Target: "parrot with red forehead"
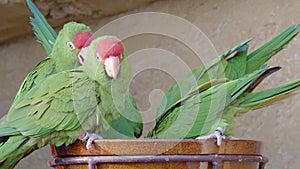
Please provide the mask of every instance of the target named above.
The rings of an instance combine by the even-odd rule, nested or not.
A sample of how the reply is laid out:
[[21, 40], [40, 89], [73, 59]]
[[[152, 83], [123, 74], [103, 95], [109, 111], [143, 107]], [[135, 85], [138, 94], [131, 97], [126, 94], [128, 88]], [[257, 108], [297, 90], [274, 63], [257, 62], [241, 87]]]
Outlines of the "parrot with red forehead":
[[[43, 15], [39, 10], [35, 4], [30, 0], [26, 0], [27, 5], [33, 15], [33, 17], [30, 17], [30, 22], [32, 26], [34, 33], [45, 49], [47, 54], [50, 55], [47, 57], [51, 57], [51, 53], [54, 45], [57, 38], [57, 34], [55, 31], [47, 21]], [[84, 45], [86, 40], [91, 36], [90, 32], [88, 32], [76, 37], [79, 44], [77, 45], [79, 50], [83, 45]]]
[[91, 40], [91, 29], [86, 25], [74, 22], [69, 22], [63, 26], [62, 30], [59, 32], [50, 55], [45, 59], [39, 63], [37, 65], [27, 76], [23, 82], [12, 104], [12, 105], [22, 99], [23, 97], [29, 90], [43, 81], [49, 76], [58, 72], [66, 70], [72, 69], [79, 66], [81, 61], [82, 55], [78, 53], [82, 50], [86, 50], [85, 49], [89, 44]]
[[[82, 56], [79, 51], [84, 51], [90, 43], [92, 34], [90, 28], [86, 25], [74, 22], [71, 22], [64, 25], [62, 29], [59, 33], [53, 46], [51, 52], [46, 59], [37, 64], [24, 80], [19, 89], [17, 93], [9, 111], [13, 108], [16, 103], [23, 99], [30, 90], [35, 87], [40, 85], [46, 78], [53, 74], [63, 71], [72, 69], [79, 66]], [[3, 125], [9, 125], [5, 116], [0, 119], [0, 123]]]
[[92, 33], [91, 29], [87, 26], [83, 24], [74, 22], [70, 22], [64, 25], [61, 31], [60, 31], [57, 36], [55, 32], [52, 28], [47, 22], [36, 6], [29, 0], [26, 1], [35, 18], [31, 18], [31, 23], [33, 27], [35, 34], [42, 43], [48, 54], [48, 57], [39, 63], [37, 65], [27, 76], [20, 87], [18, 92], [13, 102], [11, 107], [13, 107], [14, 103], [21, 99], [33, 86], [37, 85], [46, 78], [50, 75], [62, 71], [72, 69], [80, 65], [79, 63], [82, 61], [83, 56], [79, 52], [84, 50], [90, 43], [92, 39]]
[[0, 121], [0, 168], [12, 168], [22, 159], [33, 151], [50, 143], [56, 146], [67, 145], [71, 144], [78, 139], [87, 141], [87, 147], [90, 151], [93, 140], [108, 136], [112, 130], [116, 133], [123, 132], [123, 136], [127, 138], [135, 138], [135, 135], [139, 135], [142, 128], [141, 117], [137, 109], [134, 101], [128, 91], [131, 72], [126, 50], [120, 40], [113, 36], [106, 36], [95, 39], [87, 49], [83, 59], [82, 65], [77, 68], [71, 70], [63, 71], [51, 75], [36, 85], [29, 89], [22, 98], [13, 105], [7, 115], [7, 121]]

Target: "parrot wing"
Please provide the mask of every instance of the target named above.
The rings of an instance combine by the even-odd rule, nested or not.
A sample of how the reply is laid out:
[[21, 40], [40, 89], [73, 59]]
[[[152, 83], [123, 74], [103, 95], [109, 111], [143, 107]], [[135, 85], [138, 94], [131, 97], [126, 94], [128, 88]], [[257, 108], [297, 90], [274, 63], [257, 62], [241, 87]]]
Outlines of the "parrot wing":
[[6, 120], [6, 116], [4, 116], [0, 119], [0, 142], [2, 142], [3, 139], [6, 140], [3, 138], [1, 138], [1, 137], [5, 137], [18, 134], [19, 133], [15, 128], [11, 127], [7, 121]]
[[27, 75], [25, 79], [22, 83], [19, 89], [11, 106], [12, 107], [14, 107], [14, 104], [20, 100], [27, 92], [31, 90], [31, 89], [34, 85], [39, 83], [43, 81], [46, 77], [53, 73], [55, 66], [55, 62], [50, 58], [46, 58], [46, 59], [42, 61]]
[[[38, 86], [33, 87], [20, 101], [16, 103], [8, 113], [7, 120], [10, 126], [16, 128], [22, 135], [30, 137], [40, 137], [49, 138], [53, 137], [52, 134], [58, 131], [70, 131], [77, 130], [81, 124], [88, 116], [96, 106], [97, 102], [94, 93], [93, 94], [95, 85], [93, 81], [89, 81], [84, 75], [83, 71], [72, 71], [68, 72], [64, 72], [53, 75], [46, 79]], [[80, 133], [76, 133], [72, 138], [76, 138]], [[53, 142], [53, 144], [59, 145], [63, 144], [61, 142], [57, 143]]]
[[222, 115], [225, 108], [232, 102], [236, 99], [250, 87], [259, 77], [265, 75], [263, 74], [269, 70], [266, 65], [263, 68], [250, 74], [244, 76], [238, 79], [229, 81], [224, 83], [213, 86], [206, 90], [200, 93], [194, 95], [188, 99], [184, 101], [178, 106], [169, 111], [161, 116], [161, 117], [153, 129], [149, 133], [148, 137], [157, 138], [194, 138], [198, 136], [212, 133], [217, 127], [223, 127], [227, 126], [227, 120], [222, 119]]
[[[248, 40], [231, 49], [210, 62], [206, 65], [203, 65], [192, 70], [192, 72], [187, 75], [177, 84], [171, 87], [166, 93], [162, 100], [157, 112], [157, 120], [160, 116], [160, 115], [167, 111], [179, 102], [183, 98], [187, 96], [192, 92], [198, 87], [214, 79], [228, 78], [225, 76], [233, 76], [230, 73], [234, 74], [239, 73], [244, 73], [243, 71], [246, 67], [242, 68], [246, 60], [249, 40]], [[239, 71], [237, 71], [231, 67], [239, 62], [239, 67], [242, 69]], [[231, 57], [237, 58], [236, 61], [230, 58], [230, 63], [225, 59], [232, 54], [233, 54], [235, 55]]]
[[143, 127], [142, 118], [140, 113], [136, 105], [136, 103], [134, 99], [131, 94], [128, 94], [128, 96], [125, 102], [125, 106], [123, 111], [121, 113], [120, 117], [114, 120], [111, 125], [109, 129], [102, 132], [100, 134], [103, 138], [108, 139], [121, 139], [121, 138], [125, 139], [129, 139], [138, 138], [142, 133]]
[[[21, 98], [12, 106], [7, 116], [1, 119], [0, 124], [0, 153], [0, 168], [11, 168], [16, 165], [19, 161], [34, 150], [44, 146], [50, 142], [57, 146], [72, 144], [83, 132], [81, 125], [82, 119], [90, 114], [86, 112], [92, 107], [88, 104], [93, 97], [88, 89], [91, 85], [87, 82], [95, 82], [93, 81], [85, 81], [83, 71], [70, 71], [68, 72], [63, 72], [50, 76], [38, 85], [33, 87]], [[79, 102], [86, 104], [79, 107], [74, 105]], [[84, 112], [80, 112], [83, 106], [86, 108]], [[81, 95], [75, 91], [80, 90]], [[79, 111], [74, 112], [76, 107]], [[76, 89], [76, 87], [80, 88], [81, 86], [82, 89]]]
[[239, 78], [248, 73], [250, 73], [258, 69], [267, 61], [273, 56], [281, 50], [297, 35], [300, 30], [300, 25], [292, 25], [287, 29], [264, 45], [253, 52], [247, 56], [248, 46], [248, 42], [251, 40], [246, 41], [226, 52], [215, 59], [208, 64], [196, 68], [190, 73], [181, 80], [178, 84], [171, 87], [166, 93], [158, 109], [157, 114], [157, 119], [159, 119], [160, 115], [167, 111], [183, 98], [187, 96], [189, 92], [194, 90], [195, 86], [198, 86], [212, 79], [226, 78], [231, 79], [235, 79]]

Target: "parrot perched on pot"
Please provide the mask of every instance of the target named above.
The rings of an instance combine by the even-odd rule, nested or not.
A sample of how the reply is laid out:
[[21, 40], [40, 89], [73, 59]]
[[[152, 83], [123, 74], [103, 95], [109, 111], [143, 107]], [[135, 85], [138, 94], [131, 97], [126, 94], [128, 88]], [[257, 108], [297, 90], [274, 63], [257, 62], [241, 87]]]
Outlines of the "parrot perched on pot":
[[165, 112], [186, 96], [192, 91], [196, 90], [197, 86], [201, 85], [211, 80], [216, 79], [223, 78], [234, 79], [238, 78], [259, 68], [267, 61], [273, 56], [280, 51], [297, 35], [300, 30], [300, 25], [292, 25], [287, 29], [283, 32], [256, 50], [249, 54], [247, 54], [248, 50], [248, 44], [251, 40], [248, 40], [233, 48], [222, 54], [207, 64], [201, 66], [194, 69], [187, 75], [177, 84], [169, 88], [164, 97], [158, 109], [157, 114], [157, 119]]
[[[224, 123], [222, 118], [222, 110], [231, 103], [243, 93], [261, 77], [265, 74], [271, 72], [272, 69], [268, 69], [266, 66], [260, 69], [235, 80], [222, 80], [218, 82], [214, 82], [214, 85], [206, 85], [202, 88], [202, 92], [198, 93], [194, 93], [190, 95], [181, 101], [182, 103], [178, 105], [168, 112], [162, 115], [156, 125], [154, 129], [150, 131], [149, 136], [157, 138], [169, 138], [173, 137], [184, 138], [191, 138], [196, 137], [200, 135], [207, 135], [213, 132], [220, 124]], [[180, 123], [180, 127], [178, 126]]]
[[[0, 168], [13, 168], [20, 160], [33, 151], [50, 143], [56, 146], [67, 145], [71, 144], [78, 139], [87, 141], [87, 147], [90, 151], [92, 142], [96, 139], [100, 139], [101, 133], [111, 129], [112, 126], [121, 127], [113, 124], [117, 120], [122, 121], [125, 127], [132, 127], [127, 129], [134, 133], [127, 137], [130, 137], [141, 132], [142, 124], [136, 122], [142, 119], [137, 110], [133, 111], [136, 107], [132, 98], [128, 91], [130, 72], [129, 63], [124, 45], [116, 38], [112, 36], [106, 36], [95, 39], [88, 48], [84, 60], [83, 65], [75, 69], [60, 72], [51, 75], [33, 87], [19, 100], [12, 106], [7, 116], [6, 121], [1, 121], [0, 126]], [[124, 118], [129, 119], [128, 121], [124, 122]], [[130, 114], [132, 112], [137, 114]]]
[[[33, 27], [35, 34], [42, 43], [46, 51], [51, 54], [47, 57], [52, 57], [51, 53], [53, 48], [53, 43], [55, 43], [57, 36], [53, 28], [49, 25], [44, 17], [38, 9], [32, 2], [31, 0], [27, 0], [27, 4], [34, 16], [34, 18], [31, 18], [31, 23]], [[123, 126], [129, 125], [127, 128], [131, 128], [130, 124], [131, 125], [136, 126], [136, 123], [132, 123], [122, 116], [113, 123], [111, 128], [102, 133], [103, 138], [119, 138], [128, 137], [132, 138], [141, 133], [142, 131], [140, 125], [135, 135], [130, 131]], [[77, 66], [82, 64], [84, 60], [84, 56], [86, 52], [86, 46], [88, 46], [90, 42], [91, 34], [92, 33], [89, 27], [86, 26], [86, 28], [82, 29], [82, 33], [80, 33], [74, 37], [74, 43], [79, 49], [83, 49], [79, 52], [77, 60], [80, 64], [73, 64]], [[136, 104], [132, 96], [129, 94], [127, 102], [134, 106], [134, 108], [124, 112], [131, 112], [131, 114], [138, 114], [140, 113], [135, 111], [137, 110]], [[71, 66], [66, 66], [66, 68], [61, 70], [71, 69]], [[82, 24], [77, 24], [83, 27], [85, 26]], [[73, 23], [73, 22], [66, 24], [66, 26]], [[65, 62], [68, 62], [68, 59], [66, 57]], [[67, 29], [72, 30], [72, 26]], [[74, 23], [74, 27], [75, 27], [77, 23]], [[60, 35], [59, 33], [58, 39], [60, 39]], [[56, 48], [53, 49], [56, 50]], [[118, 127], [122, 126], [124, 127]], [[101, 37], [104, 38], [106, 37]]]
[[[158, 109], [157, 114], [157, 124], [149, 133], [148, 137], [155, 137], [155, 133], [159, 133], [156, 131], [159, 127], [164, 125], [162, 118], [165, 118], [166, 114], [172, 114], [171, 112], [183, 103], [183, 99], [184, 100], [191, 95], [201, 92], [216, 84], [222, 83], [228, 80], [232, 80], [240, 78], [247, 74], [259, 69], [273, 56], [284, 48], [298, 33], [300, 29], [300, 25], [292, 25], [287, 29], [283, 32], [274, 38], [261, 47], [249, 54], [247, 54], [248, 50], [248, 44], [251, 40], [248, 40], [228, 51], [218, 57], [207, 64], [196, 68], [190, 73], [186, 76], [177, 84], [171, 87], [166, 93]], [[208, 136], [220, 138], [223, 133], [223, 129], [218, 128], [214, 134]], [[280, 91], [276, 94], [280, 95]]]
[[[257, 109], [265, 106], [294, 94], [295, 90], [299, 88], [300, 84], [300, 79], [266, 90], [258, 92], [252, 92], [253, 90], [264, 78], [280, 69], [280, 67], [268, 68], [264, 65], [262, 68], [251, 73], [234, 80], [225, 80], [215, 81], [209, 85], [205, 84], [201, 86], [201, 92], [192, 93], [171, 109], [160, 117], [154, 128], [152, 128], [148, 134], [148, 138], [171, 139], [196, 138], [200, 136], [206, 136], [200, 139], [217, 137], [217, 144], [221, 146], [223, 135], [231, 137], [234, 133], [234, 118], [251, 110]], [[220, 136], [219, 133], [223, 133]]]
[[[9, 111], [13, 108], [16, 103], [23, 99], [23, 98], [33, 87], [38, 86], [42, 82], [49, 76], [58, 72], [74, 68], [74, 67], [78, 66], [83, 57], [81, 53], [86, 50], [86, 46], [88, 46], [90, 40], [92, 35], [89, 27], [83, 24], [78, 23], [74, 22], [66, 23], [63, 28], [59, 33], [57, 37], [57, 41], [55, 42], [52, 50], [50, 55], [45, 59], [39, 63], [37, 65], [27, 76], [21, 85], [13, 101]], [[6, 116], [3, 116], [0, 120], [1, 125], [9, 125], [7, 121]]]

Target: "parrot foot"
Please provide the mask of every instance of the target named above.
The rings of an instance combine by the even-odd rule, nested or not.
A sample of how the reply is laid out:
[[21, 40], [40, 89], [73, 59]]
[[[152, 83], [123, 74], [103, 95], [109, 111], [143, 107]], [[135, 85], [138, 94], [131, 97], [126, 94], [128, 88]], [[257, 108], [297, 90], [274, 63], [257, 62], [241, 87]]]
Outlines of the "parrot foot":
[[86, 148], [89, 152], [93, 152], [91, 151], [92, 147], [92, 143], [96, 140], [100, 140], [104, 139], [100, 136], [96, 134], [86, 132], [85, 134], [80, 140], [88, 142], [86, 144]]
[[198, 139], [215, 139], [216, 137], [217, 141], [217, 145], [220, 146], [222, 144], [222, 140], [226, 138], [224, 135], [224, 131], [226, 130], [220, 127], [218, 127], [215, 131], [215, 132], [207, 136], [202, 136], [195, 138]]

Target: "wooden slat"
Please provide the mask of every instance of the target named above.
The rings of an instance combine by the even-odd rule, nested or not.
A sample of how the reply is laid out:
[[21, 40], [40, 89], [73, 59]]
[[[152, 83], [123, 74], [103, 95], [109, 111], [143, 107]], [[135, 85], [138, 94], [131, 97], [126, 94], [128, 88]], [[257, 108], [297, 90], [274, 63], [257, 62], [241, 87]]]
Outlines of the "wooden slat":
[[217, 145], [215, 140], [154, 140], [141, 140], [106, 140], [96, 141], [92, 148], [92, 153], [88, 152], [85, 147], [85, 142], [81, 142], [79, 141], [69, 146], [63, 146], [56, 148], [56, 152], [52, 152], [61, 157], [73, 156], [82, 155], [145, 155], [155, 155], [159, 154], [170, 155], [178, 154], [182, 155], [189, 154], [237, 154], [260, 155], [261, 153], [262, 145], [260, 141], [246, 140], [224, 140], [219, 148]]

